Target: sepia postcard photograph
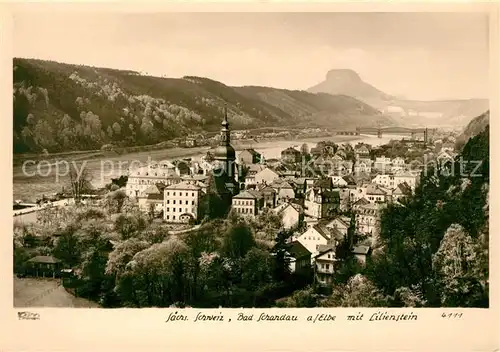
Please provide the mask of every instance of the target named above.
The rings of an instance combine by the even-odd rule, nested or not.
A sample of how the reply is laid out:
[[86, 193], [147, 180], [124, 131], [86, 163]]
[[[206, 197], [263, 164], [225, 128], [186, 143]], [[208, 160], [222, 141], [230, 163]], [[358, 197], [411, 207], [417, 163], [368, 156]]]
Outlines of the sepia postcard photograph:
[[10, 14], [12, 54], [7, 60], [13, 80], [6, 85], [12, 101], [12, 125], [4, 130], [4, 147], [12, 166], [12, 221], [6, 218], [4, 231], [12, 265], [12, 287], [8, 288], [18, 320], [43, 320], [42, 308], [74, 308], [90, 317], [97, 311], [140, 313], [145, 308], [161, 309], [163, 323], [240, 321], [290, 323], [301, 320], [310, 307], [315, 323], [341, 320], [412, 324], [426, 308], [436, 308], [435, 319], [464, 320], [468, 307], [491, 313], [490, 274], [490, 112], [492, 108], [492, 34], [492, 18], [487, 6], [478, 11], [376, 11], [232, 11], [119, 11], [69, 11], [71, 4], [54, 11], [30, 11], [27, 5]]

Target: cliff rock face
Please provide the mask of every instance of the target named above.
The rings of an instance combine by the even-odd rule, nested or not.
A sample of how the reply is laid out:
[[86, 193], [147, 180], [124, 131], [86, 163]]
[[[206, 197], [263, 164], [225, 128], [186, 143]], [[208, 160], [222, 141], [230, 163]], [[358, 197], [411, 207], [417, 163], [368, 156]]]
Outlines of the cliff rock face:
[[483, 132], [489, 125], [489, 110], [484, 113], [478, 116], [471, 121], [465, 128], [461, 135], [457, 139], [456, 143], [458, 149], [461, 149], [469, 139]]
[[383, 103], [388, 103], [395, 98], [379, 90], [373, 86], [363, 81], [356, 71], [345, 69], [335, 69], [328, 72], [324, 81], [308, 89], [309, 92], [318, 93], [320, 92], [332, 94], [342, 94], [352, 96], [378, 108], [378, 107], [386, 105]]
[[309, 92], [318, 93], [326, 93], [340, 95], [347, 95], [360, 100], [378, 109], [394, 119], [396, 123], [402, 125], [441, 126], [465, 126], [471, 119], [487, 110], [489, 103], [487, 99], [467, 99], [428, 101], [418, 101], [403, 99], [388, 94], [378, 89], [372, 85], [364, 81], [355, 71], [347, 69], [335, 69], [328, 72], [324, 81], [308, 89]]

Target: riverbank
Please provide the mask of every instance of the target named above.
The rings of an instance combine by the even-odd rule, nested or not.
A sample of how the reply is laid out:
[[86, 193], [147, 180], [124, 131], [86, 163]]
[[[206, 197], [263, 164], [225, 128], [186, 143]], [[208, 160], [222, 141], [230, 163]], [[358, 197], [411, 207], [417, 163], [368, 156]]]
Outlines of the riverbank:
[[[80, 153], [70, 153], [71, 159], [66, 161], [74, 168], [74, 163], [79, 167], [83, 163], [92, 177], [92, 184], [96, 187], [101, 187], [110, 182], [111, 179], [126, 173], [131, 163], [146, 163], [150, 161], [170, 160], [180, 158], [199, 158], [211, 148], [203, 145], [203, 147], [183, 148], [179, 147], [123, 154], [117, 154], [111, 151], [107, 152], [91, 153], [87, 157]], [[69, 187], [69, 179], [66, 165], [59, 165], [47, 161], [39, 164], [32, 163], [13, 167], [13, 191], [14, 199], [21, 199], [25, 201], [34, 201], [41, 196], [60, 192], [63, 187]], [[305, 143], [312, 149], [318, 142], [327, 140], [339, 143], [344, 143], [358, 141], [367, 141], [371, 143], [384, 141], [375, 137], [359, 136], [333, 136], [312, 137], [302, 139], [278, 138], [243, 140], [235, 140], [231, 142], [237, 153], [247, 148], [252, 148], [259, 152], [267, 159], [280, 157], [281, 150], [294, 146], [298, 148]]]

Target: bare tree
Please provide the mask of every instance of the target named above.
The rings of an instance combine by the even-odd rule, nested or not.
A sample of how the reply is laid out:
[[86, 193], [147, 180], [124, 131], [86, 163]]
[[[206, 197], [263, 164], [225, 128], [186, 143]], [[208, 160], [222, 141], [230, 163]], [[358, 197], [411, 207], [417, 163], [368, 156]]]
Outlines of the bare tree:
[[83, 194], [89, 193], [92, 189], [91, 181], [92, 179], [92, 175], [84, 165], [80, 169], [76, 168], [72, 168], [69, 173], [70, 181], [70, 186], [71, 190], [75, 203], [79, 203]]

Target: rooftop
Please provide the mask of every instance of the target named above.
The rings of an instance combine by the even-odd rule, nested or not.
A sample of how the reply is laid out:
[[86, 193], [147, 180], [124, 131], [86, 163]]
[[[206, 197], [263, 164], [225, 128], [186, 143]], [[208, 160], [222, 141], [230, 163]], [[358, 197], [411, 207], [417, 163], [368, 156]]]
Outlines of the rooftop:
[[242, 152], [246, 151], [255, 156], [259, 156], [261, 154], [259, 153], [252, 148], [249, 148], [242, 151]]
[[281, 152], [284, 153], [300, 153], [299, 151], [291, 147], [289, 147], [285, 149]]
[[184, 181], [177, 184], [174, 184], [166, 187], [165, 189], [170, 190], [200, 190], [201, 188], [195, 184], [191, 183], [193, 182], [185, 181]]
[[29, 262], [36, 263], [55, 264], [60, 262], [60, 260], [51, 256], [37, 256], [27, 261]]
[[371, 184], [367, 186], [366, 194], [375, 195], [384, 195], [388, 194], [378, 185], [376, 184]]
[[355, 246], [352, 251], [355, 254], [359, 254], [366, 255], [370, 251], [370, 247], [365, 245], [357, 245], [359, 246]]
[[245, 190], [234, 196], [233, 199], [258, 199], [259, 197], [252, 192], [251, 191], [253, 190]]
[[298, 241], [294, 241], [289, 244], [288, 251], [291, 256], [296, 259], [299, 259], [311, 255], [311, 252]]
[[331, 236], [330, 235], [329, 230], [322, 226], [318, 224], [317, 224], [313, 226], [314, 231], [315, 230], [322, 236], [327, 240], [329, 240]]
[[333, 244], [329, 244], [325, 245], [319, 245], [318, 248], [318, 254], [314, 257], [316, 258], [330, 251], [335, 251], [335, 248]]

